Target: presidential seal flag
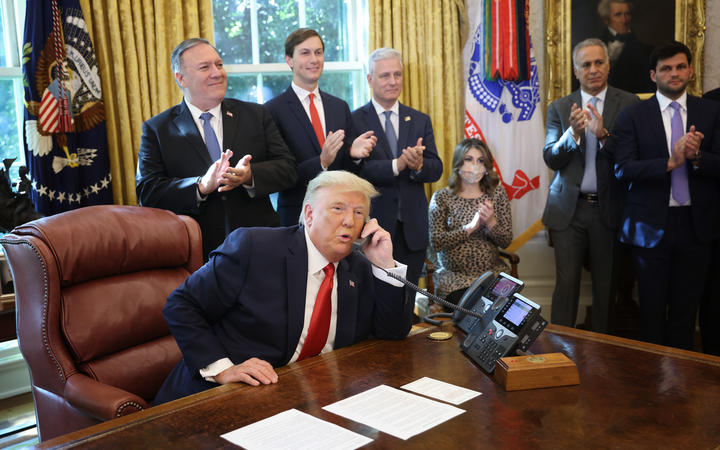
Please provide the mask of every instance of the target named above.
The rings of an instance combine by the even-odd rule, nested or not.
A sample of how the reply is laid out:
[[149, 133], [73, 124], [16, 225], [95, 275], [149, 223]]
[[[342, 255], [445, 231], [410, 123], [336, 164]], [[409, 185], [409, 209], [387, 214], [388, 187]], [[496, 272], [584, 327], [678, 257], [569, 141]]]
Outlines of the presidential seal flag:
[[25, 153], [32, 184], [31, 196], [37, 211], [47, 215], [90, 205], [113, 203], [107, 146], [104, 107], [98, 67], [93, 48], [78, 0], [36, 0], [28, 3], [24, 30], [23, 67], [25, 95], [25, 112], [24, 119]]
[[521, 0], [468, 0], [467, 5], [471, 35], [463, 50], [465, 82], [465, 138], [476, 137], [485, 141], [495, 157], [496, 169], [511, 202], [514, 240], [508, 249], [513, 252], [542, 229], [541, 218], [547, 193], [548, 175], [542, 157], [544, 134], [537, 66], [533, 55], [528, 26], [528, 2]]

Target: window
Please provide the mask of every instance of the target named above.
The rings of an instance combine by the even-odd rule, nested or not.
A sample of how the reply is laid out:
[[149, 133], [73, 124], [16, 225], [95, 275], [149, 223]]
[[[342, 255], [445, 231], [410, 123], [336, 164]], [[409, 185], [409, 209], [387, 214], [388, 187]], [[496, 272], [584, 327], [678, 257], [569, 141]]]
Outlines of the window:
[[17, 158], [10, 171], [12, 181], [18, 177], [18, 167], [24, 164], [23, 140], [22, 127], [24, 110], [23, 101], [24, 92], [23, 87], [20, 49], [22, 44], [25, 7], [25, 2], [21, 0], [0, 0], [0, 160], [8, 158]]
[[325, 59], [324, 70], [320, 83], [321, 89], [345, 100], [352, 110], [364, 104], [368, 99], [369, 93], [365, 79], [365, 70], [362, 62], [367, 54], [367, 40], [368, 18], [366, 0], [213, 0], [213, 8], [216, 45], [224, 61], [228, 77], [228, 96], [242, 100], [263, 103], [286, 90], [292, 79], [292, 75], [284, 59], [284, 42], [289, 32], [301, 27], [313, 28], [321, 35], [325, 44]]

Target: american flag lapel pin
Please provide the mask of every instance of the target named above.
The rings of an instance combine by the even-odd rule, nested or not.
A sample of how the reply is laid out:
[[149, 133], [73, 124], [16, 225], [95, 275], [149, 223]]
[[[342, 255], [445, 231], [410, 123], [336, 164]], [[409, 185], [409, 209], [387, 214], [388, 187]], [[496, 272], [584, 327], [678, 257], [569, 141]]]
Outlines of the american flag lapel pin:
[[409, 116], [405, 116], [404, 120], [407, 122], [411, 121], [411, 117]]
[[232, 112], [228, 111], [226, 111], [226, 115], [229, 117], [233, 117], [233, 116]]
[[351, 288], [352, 286], [354, 289], [355, 285], [355, 284], [353, 280], [349, 280], [349, 284]]

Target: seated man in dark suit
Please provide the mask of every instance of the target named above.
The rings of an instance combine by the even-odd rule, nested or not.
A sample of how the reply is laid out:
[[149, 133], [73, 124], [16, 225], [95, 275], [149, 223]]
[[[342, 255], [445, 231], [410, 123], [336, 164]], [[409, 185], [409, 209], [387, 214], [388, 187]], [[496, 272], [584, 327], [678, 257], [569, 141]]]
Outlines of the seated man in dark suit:
[[657, 85], [657, 95], [622, 110], [616, 122], [617, 143], [615, 173], [619, 180], [629, 183], [621, 222], [620, 241], [630, 245], [637, 275], [644, 339], [650, 342], [686, 349], [693, 349], [697, 313], [707, 276], [710, 259], [710, 243], [720, 235], [720, 193], [717, 186], [720, 181], [720, 104], [688, 95], [686, 88], [693, 74], [692, 54], [685, 44], [673, 41], [653, 50], [650, 75]]
[[317, 31], [306, 28], [301, 28], [291, 33], [285, 41], [285, 59], [293, 73], [293, 81], [288, 89], [265, 104], [296, 160], [298, 177], [294, 186], [281, 192], [278, 197], [278, 211], [282, 226], [297, 224], [300, 217], [302, 201], [308, 182], [323, 170], [348, 170], [356, 173], [360, 167], [360, 160], [368, 156], [374, 147], [376, 139], [370, 131], [358, 136], [354, 130], [349, 108], [346, 102], [319, 89], [318, 83], [324, 69], [324, 43]]
[[[387, 276], [379, 267], [405, 276], [406, 267], [393, 261], [390, 235], [373, 219], [366, 223], [371, 198], [378, 194], [370, 183], [346, 171], [325, 171], [309, 183], [303, 204], [303, 224], [285, 228], [253, 228], [236, 230], [211, 254], [210, 261], [188, 278], [168, 299], [164, 312], [166, 320], [183, 353], [183, 358], [169, 375], [154, 401], [161, 403], [230, 382], [243, 382], [254, 386], [278, 382], [275, 368], [372, 337], [383, 339], [404, 339], [410, 330], [414, 304], [405, 300], [401, 283]], [[369, 237], [362, 250], [365, 256], [353, 251], [353, 242], [360, 237]]]
[[227, 77], [222, 60], [213, 46], [206, 39], [194, 38], [182, 42], [172, 51], [171, 62], [177, 83], [184, 95], [181, 103], [151, 118], [144, 123], [138, 158], [136, 185], [137, 196], [141, 205], [165, 209], [181, 214], [189, 215], [198, 220], [202, 231], [204, 258], [225, 239], [230, 232], [241, 226], [278, 226], [279, 219], [270, 202], [268, 195], [293, 185], [296, 178], [294, 161], [272, 119], [262, 106], [226, 98]]

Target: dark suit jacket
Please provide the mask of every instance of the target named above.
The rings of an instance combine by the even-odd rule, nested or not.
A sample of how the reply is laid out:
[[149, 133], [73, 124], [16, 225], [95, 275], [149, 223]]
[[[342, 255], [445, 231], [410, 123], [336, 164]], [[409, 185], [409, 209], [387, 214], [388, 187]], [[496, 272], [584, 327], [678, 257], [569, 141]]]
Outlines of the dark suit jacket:
[[[622, 51], [615, 62], [611, 64], [608, 82], [611, 86], [634, 93], [645, 93], [656, 91], [655, 85], [650, 78], [650, 66], [649, 57], [652, 50], [652, 47], [638, 40], [634, 33], [631, 32], [625, 39]], [[607, 44], [612, 38], [607, 27], [605, 27], [600, 39]]]
[[[669, 151], [658, 100], [654, 97], [625, 109], [620, 115], [616, 123], [617, 144], [615, 172], [618, 178], [629, 183], [622, 219], [620, 238], [622, 242], [648, 248], [654, 248], [663, 237], [668, 214], [671, 180], [667, 167]], [[720, 214], [720, 202], [718, 187], [720, 176], [720, 105], [714, 102], [687, 95], [687, 129], [693, 125], [705, 135], [700, 148], [701, 158], [698, 169], [687, 163], [692, 216], [695, 235], [702, 242], [708, 242], [718, 236], [718, 221]]]
[[136, 183], [137, 196], [141, 205], [160, 208], [194, 217], [200, 224], [203, 236], [203, 251], [206, 259], [210, 251], [222, 243], [228, 233], [241, 226], [279, 226], [279, 220], [269, 200], [268, 194], [287, 188], [295, 182], [296, 174], [293, 159], [269, 114], [259, 105], [226, 98], [222, 103], [223, 131], [223, 148], [234, 151], [230, 162], [233, 166], [246, 154], [252, 155], [251, 165], [256, 195], [251, 198], [243, 186], [223, 193], [215, 192], [210, 194], [205, 201], [197, 202], [197, 178], [205, 174], [212, 162], [207, 149], [188, 108], [184, 101], [144, 122], [138, 160]]
[[[581, 92], [579, 90], [550, 104], [547, 115], [546, 138], [543, 157], [547, 166], [555, 171], [553, 179], [549, 187], [548, 197], [542, 221], [548, 229], [563, 230], [568, 227], [574, 214], [584, 172], [585, 158], [585, 137], [583, 133], [579, 147], [570, 134], [566, 132], [570, 126], [569, 117], [573, 103], [582, 106]], [[621, 187], [613, 175], [614, 154], [614, 138], [607, 138], [605, 145], [597, 152], [596, 164], [599, 205], [603, 223], [610, 228], [617, 228], [622, 200]], [[619, 110], [639, 100], [635, 95], [609, 86], [606, 95], [603, 110], [603, 122], [605, 127], [612, 135]]]
[[[268, 101], [265, 106], [272, 116], [283, 138], [296, 160], [298, 176], [296, 183], [290, 188], [280, 192], [278, 198], [278, 210], [284, 227], [297, 224], [308, 182], [322, 171], [320, 160], [321, 148], [309, 118], [291, 85], [285, 92]], [[324, 111], [326, 132], [336, 131], [341, 129], [345, 131], [344, 144], [338, 152], [335, 160], [327, 170], [346, 170], [357, 173], [359, 167], [350, 159], [349, 150], [357, 135], [353, 127], [349, 108], [346, 102], [321, 90], [320, 94]]]
[[[236, 365], [252, 357], [263, 359], [276, 367], [286, 365], [293, 355], [301, 334], [304, 320], [308, 258], [303, 227], [239, 229], [232, 233], [220, 248], [212, 253], [210, 261], [192, 275], [169, 296], [164, 311], [165, 318], [184, 356], [161, 388], [155, 402], [166, 401], [206, 389], [214, 385], [200, 378], [199, 369], [227, 356]], [[373, 336], [382, 339], [403, 339], [410, 330], [414, 304], [405, 300], [403, 289], [383, 282], [373, 276], [369, 262], [362, 256], [354, 253], [339, 262], [337, 270], [337, 287], [338, 303], [335, 348], [344, 347]]]
[[377, 219], [381, 227], [389, 231], [394, 240], [399, 206], [404, 225], [406, 243], [410, 250], [424, 250], [428, 244], [428, 204], [423, 184], [437, 181], [442, 176], [443, 166], [437, 151], [431, 121], [428, 115], [401, 104], [399, 106], [399, 118], [398, 151], [416, 145], [418, 138], [423, 138], [423, 144], [426, 148], [423, 154], [423, 166], [418, 174], [406, 167], [396, 178], [392, 170], [392, 161], [394, 157], [388, 145], [387, 139], [373, 104], [370, 102], [352, 113], [356, 128], [361, 133], [371, 129], [378, 138], [377, 145], [365, 161], [360, 171], [360, 176], [371, 182], [381, 194], [372, 201], [371, 215]]

